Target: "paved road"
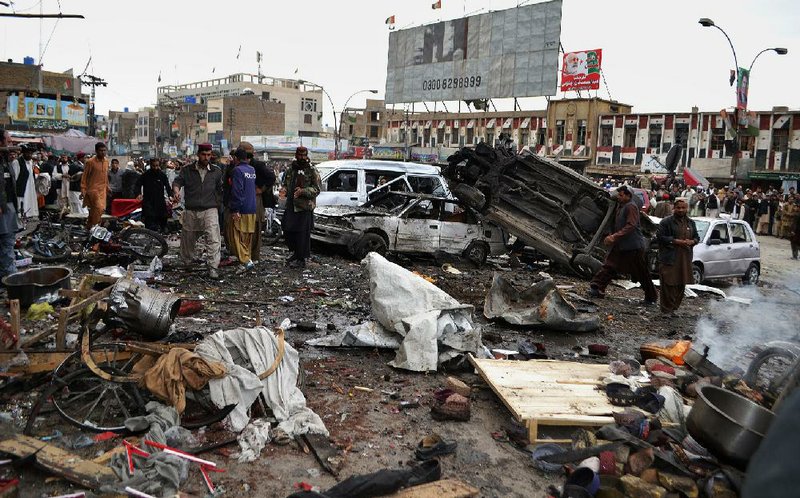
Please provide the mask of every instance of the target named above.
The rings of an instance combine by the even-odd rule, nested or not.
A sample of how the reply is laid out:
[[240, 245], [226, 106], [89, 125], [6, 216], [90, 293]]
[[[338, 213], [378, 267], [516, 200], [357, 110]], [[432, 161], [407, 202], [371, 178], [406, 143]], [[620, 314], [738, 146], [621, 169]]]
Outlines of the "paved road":
[[764, 283], [779, 286], [785, 286], [800, 291], [800, 260], [795, 260], [791, 259], [791, 254], [790, 245], [788, 240], [767, 236], [758, 236], [761, 250], [761, 265], [762, 269], [761, 278]]

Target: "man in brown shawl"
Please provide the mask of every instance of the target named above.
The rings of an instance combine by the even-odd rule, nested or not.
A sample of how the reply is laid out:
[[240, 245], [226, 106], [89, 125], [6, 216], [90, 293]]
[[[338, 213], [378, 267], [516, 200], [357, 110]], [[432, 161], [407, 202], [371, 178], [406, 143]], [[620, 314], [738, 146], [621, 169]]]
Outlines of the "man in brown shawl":
[[699, 243], [699, 236], [694, 221], [687, 216], [688, 204], [684, 199], [675, 199], [672, 215], [662, 219], [658, 227], [659, 261], [660, 285], [660, 308], [662, 313], [672, 315], [676, 312], [682, 302], [686, 285], [694, 283], [692, 269], [693, 246]]

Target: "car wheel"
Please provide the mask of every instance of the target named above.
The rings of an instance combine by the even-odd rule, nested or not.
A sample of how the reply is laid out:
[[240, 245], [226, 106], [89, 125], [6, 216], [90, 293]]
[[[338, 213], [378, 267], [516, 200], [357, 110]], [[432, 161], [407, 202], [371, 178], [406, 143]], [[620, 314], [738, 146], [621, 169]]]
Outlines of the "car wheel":
[[385, 240], [381, 235], [374, 233], [365, 233], [354, 245], [353, 256], [360, 260], [366, 257], [371, 252], [375, 252], [383, 256], [386, 254], [388, 248]]
[[455, 186], [452, 190], [453, 195], [470, 207], [478, 211], [482, 210], [486, 203], [486, 199], [484, 194], [475, 187], [462, 183]]
[[489, 250], [485, 243], [474, 241], [469, 244], [469, 245], [465, 251], [464, 254], [469, 260], [479, 267], [483, 265], [487, 259]]
[[751, 263], [748, 268], [745, 274], [742, 278], [742, 283], [745, 285], [757, 285], [760, 275], [760, 270], [759, 266], [755, 263]]
[[704, 272], [701, 266], [697, 264], [692, 264], [692, 272], [693, 280], [695, 284], [701, 284], [704, 279]]

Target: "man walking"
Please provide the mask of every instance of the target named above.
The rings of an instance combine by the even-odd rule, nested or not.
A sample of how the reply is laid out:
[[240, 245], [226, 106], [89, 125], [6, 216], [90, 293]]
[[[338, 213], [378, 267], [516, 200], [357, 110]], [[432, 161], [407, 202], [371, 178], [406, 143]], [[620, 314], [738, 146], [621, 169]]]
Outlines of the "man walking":
[[90, 211], [87, 220], [87, 228], [90, 229], [99, 223], [106, 206], [106, 201], [109, 190], [108, 172], [109, 168], [109, 162], [106, 156], [107, 149], [104, 143], [98, 142], [95, 146], [95, 156], [86, 161], [80, 187], [84, 205]]
[[183, 215], [180, 251], [180, 256], [183, 264], [187, 266], [192, 263], [197, 240], [202, 235], [206, 236], [209, 243], [207, 264], [210, 278], [219, 278], [218, 268], [220, 260], [220, 252], [221, 246], [218, 210], [221, 202], [222, 188], [222, 170], [210, 164], [212, 145], [207, 143], [198, 145], [198, 160], [182, 169], [173, 183], [173, 193], [176, 200], [180, 200], [180, 189], [184, 188], [185, 198], [185, 210]]
[[645, 240], [641, 231], [639, 210], [632, 200], [632, 193], [625, 185], [616, 189], [616, 200], [618, 204], [615, 217], [613, 232], [604, 239], [604, 244], [611, 247], [600, 270], [594, 277], [590, 285], [589, 296], [601, 298], [605, 296], [606, 287], [617, 274], [630, 274], [634, 282], [640, 282], [645, 294], [644, 305], [648, 306], [655, 305], [658, 296], [648, 270], [645, 257]]
[[285, 173], [281, 191], [281, 196], [286, 198], [286, 202], [282, 226], [287, 245], [292, 254], [286, 263], [293, 268], [304, 268], [306, 259], [310, 257], [310, 236], [313, 225], [313, 212], [316, 205], [315, 200], [320, 191], [321, 182], [319, 174], [309, 161], [307, 147], [300, 146], [296, 150], [295, 159]]
[[137, 198], [142, 202], [142, 216], [144, 224], [147, 229], [159, 232], [165, 232], [167, 223], [168, 212], [167, 211], [166, 200], [170, 195], [170, 189], [168, 180], [165, 173], [161, 169], [161, 161], [157, 158], [150, 158], [150, 169], [144, 172], [139, 178], [136, 185], [136, 191], [140, 193]]
[[14, 248], [15, 242], [15, 235], [17, 228], [17, 211], [16, 178], [9, 162], [7, 146], [9, 135], [5, 129], [0, 128], [0, 278], [16, 272]]
[[234, 153], [237, 163], [231, 174], [231, 183], [228, 208], [230, 213], [229, 224], [225, 227], [228, 233], [229, 249], [248, 270], [254, 267], [251, 254], [252, 238], [256, 230], [256, 196], [256, 173], [254, 169], [249, 163], [248, 153], [245, 149], [239, 148]]
[[17, 208], [20, 215], [26, 218], [35, 218], [39, 216], [38, 203], [36, 195], [35, 184], [34, 159], [33, 160], [34, 149], [32, 145], [26, 144], [21, 145], [22, 152], [22, 156], [17, 158], [11, 165], [16, 177], [16, 192], [18, 199]]
[[693, 246], [699, 243], [699, 236], [694, 221], [687, 216], [688, 204], [682, 199], [677, 199], [674, 204], [672, 215], [665, 218], [659, 223], [657, 239], [659, 246], [658, 250], [660, 281], [660, 307], [663, 314], [673, 315], [678, 309], [683, 299], [685, 286], [693, 283], [692, 264]]
[[110, 192], [108, 198], [107, 208], [110, 210], [113, 200], [120, 197], [122, 190], [122, 179], [124, 171], [119, 168], [119, 159], [113, 158], [110, 163], [110, 169], [108, 173], [109, 186]]

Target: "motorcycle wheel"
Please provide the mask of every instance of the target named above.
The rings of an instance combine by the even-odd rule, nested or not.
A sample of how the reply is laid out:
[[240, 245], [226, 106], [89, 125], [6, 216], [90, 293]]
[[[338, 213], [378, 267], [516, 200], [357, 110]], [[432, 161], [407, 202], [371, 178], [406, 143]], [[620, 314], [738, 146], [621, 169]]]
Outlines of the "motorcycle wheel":
[[143, 228], [130, 228], [120, 233], [119, 237], [120, 241], [127, 246], [126, 250], [142, 259], [151, 259], [156, 256], [161, 257], [165, 256], [169, 249], [166, 239], [159, 233]]
[[37, 230], [31, 237], [29, 247], [33, 255], [33, 260], [37, 262], [59, 262], [67, 259], [71, 254], [71, 249], [69, 243], [69, 235], [61, 230], [55, 230], [45, 229]]

